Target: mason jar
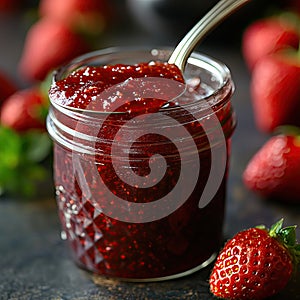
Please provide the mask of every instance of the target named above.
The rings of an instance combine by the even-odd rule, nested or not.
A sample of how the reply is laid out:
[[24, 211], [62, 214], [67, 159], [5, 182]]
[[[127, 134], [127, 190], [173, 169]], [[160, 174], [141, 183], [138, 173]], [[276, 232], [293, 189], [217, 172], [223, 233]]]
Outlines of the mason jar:
[[[101, 106], [91, 105], [84, 108], [70, 107], [68, 92], [53, 92], [59, 83], [81, 68], [91, 66], [95, 67], [128, 65], [154, 61], [167, 61], [171, 53], [171, 49], [140, 49], [114, 48], [92, 52], [78, 58], [57, 70], [54, 74], [50, 96], [51, 104], [47, 121], [47, 128], [54, 142], [54, 177], [59, 217], [62, 225], [62, 238], [67, 240], [73, 257], [78, 266], [95, 274], [131, 281], [156, 281], [170, 279], [190, 274], [206, 266], [213, 261], [222, 241], [222, 234], [230, 150], [230, 139], [236, 124], [231, 102], [234, 87], [229, 69], [221, 62], [200, 53], [193, 53], [188, 60], [184, 73], [184, 83], [158, 78], [145, 77], [130, 81], [131, 92], [126, 95], [128, 80], [120, 85], [107, 87], [100, 97], [96, 95], [93, 103], [101, 102]], [[137, 94], [148, 103], [149, 109], [132, 113], [125, 104], [132, 102], [132, 95]], [[121, 92], [127, 100], [118, 104], [114, 97]], [[107, 101], [114, 109], [103, 110]]]

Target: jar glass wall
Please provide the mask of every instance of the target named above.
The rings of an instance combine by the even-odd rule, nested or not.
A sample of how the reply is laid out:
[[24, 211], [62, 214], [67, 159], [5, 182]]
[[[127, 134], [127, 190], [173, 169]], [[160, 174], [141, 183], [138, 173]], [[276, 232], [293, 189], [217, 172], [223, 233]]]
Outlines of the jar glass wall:
[[[48, 130], [54, 141], [54, 176], [59, 214], [63, 229], [62, 236], [68, 240], [74, 259], [78, 265], [96, 274], [127, 280], [146, 281], [169, 279], [189, 274], [205, 266], [212, 261], [221, 244], [230, 148], [230, 138], [235, 126], [235, 119], [230, 100], [234, 89], [229, 70], [224, 64], [204, 55], [194, 52], [188, 61], [184, 76], [186, 83], [180, 93], [176, 90], [180, 85], [170, 80], [147, 78], [130, 82], [132, 88], [141, 93], [159, 108], [142, 114], [125, 111], [101, 111], [90, 106], [86, 109], [76, 109], [57, 102], [56, 95], [50, 94], [51, 105], [47, 122]], [[54, 76], [54, 85], [82, 66], [97, 66], [136, 63], [161, 60], [166, 62], [171, 52], [167, 49], [134, 50], [126, 49], [107, 49], [82, 56], [57, 71]], [[100, 101], [112, 100], [112, 95], [119, 92], [120, 85], [106, 90]], [[68, 102], [68, 97], [66, 93], [60, 96]]]

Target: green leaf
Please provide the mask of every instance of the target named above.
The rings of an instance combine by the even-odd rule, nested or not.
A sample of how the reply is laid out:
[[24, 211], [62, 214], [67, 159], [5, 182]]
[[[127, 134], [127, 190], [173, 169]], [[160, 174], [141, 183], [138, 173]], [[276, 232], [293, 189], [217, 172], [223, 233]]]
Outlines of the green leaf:
[[12, 130], [8, 128], [1, 126], [0, 127], [0, 168], [14, 167], [19, 164], [19, 160], [22, 144], [20, 137]]
[[288, 226], [290, 227], [286, 227], [282, 229], [281, 229], [280, 233], [279, 233], [285, 245], [292, 247], [293, 246], [296, 244], [296, 226]]
[[22, 142], [23, 142], [23, 147], [24, 153], [26, 156], [26, 160], [33, 162], [40, 162], [44, 160], [49, 154], [51, 150], [52, 146], [51, 140], [50, 139], [48, 133], [44, 133], [33, 131], [31, 131], [24, 135]]
[[282, 228], [283, 222], [283, 218], [281, 219], [271, 226], [270, 230], [269, 232], [270, 236], [275, 237], [277, 237], [279, 233]]
[[22, 148], [22, 143], [20, 137], [12, 130], [6, 127], [0, 126], [0, 184], [0, 188], [3, 193], [4, 189], [5, 191], [7, 186], [11, 186], [11, 183], [14, 179], [14, 169], [18, 168], [20, 160], [20, 156]]
[[275, 134], [282, 134], [292, 136], [299, 136], [300, 134], [300, 128], [292, 125], [281, 125], [283, 126], [278, 126], [275, 130]]
[[0, 195], [6, 192], [19, 195], [30, 196], [34, 194], [37, 189], [38, 182], [44, 180], [49, 172], [42, 163], [51, 153], [52, 147], [52, 142], [47, 132], [45, 132], [30, 130], [26, 133], [20, 134], [9, 128], [0, 125]]

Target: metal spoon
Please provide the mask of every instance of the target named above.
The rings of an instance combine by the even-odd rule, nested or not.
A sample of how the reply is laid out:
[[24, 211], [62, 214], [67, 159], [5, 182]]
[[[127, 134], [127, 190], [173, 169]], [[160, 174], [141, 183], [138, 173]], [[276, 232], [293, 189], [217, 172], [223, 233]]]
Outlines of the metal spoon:
[[188, 58], [193, 50], [198, 44], [206, 35], [212, 29], [223, 20], [242, 6], [251, 0], [221, 0], [192, 28], [180, 42], [175, 49], [169, 59], [168, 63], [177, 65], [181, 71], [184, 71], [185, 66]]

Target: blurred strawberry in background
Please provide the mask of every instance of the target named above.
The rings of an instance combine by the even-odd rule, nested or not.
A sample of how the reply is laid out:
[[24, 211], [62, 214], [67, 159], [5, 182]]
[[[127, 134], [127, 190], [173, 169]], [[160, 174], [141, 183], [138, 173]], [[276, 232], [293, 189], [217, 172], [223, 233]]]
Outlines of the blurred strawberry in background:
[[300, 126], [300, 51], [287, 50], [278, 52], [264, 57], [259, 60], [255, 66], [252, 75], [250, 88], [255, 121], [258, 129], [264, 132], [272, 133], [278, 126], [289, 125]]
[[0, 115], [0, 121], [2, 125], [10, 128], [18, 132], [22, 132], [27, 131], [33, 129], [40, 129], [44, 131], [46, 129], [45, 125], [44, 110], [48, 107], [47, 102], [43, 95], [41, 91], [38, 87], [34, 86], [23, 90], [19, 90], [6, 99], [1, 108]]
[[254, 22], [246, 28], [243, 36], [242, 47], [243, 52], [245, 61], [251, 71], [255, 65], [258, 60], [267, 55], [278, 51], [284, 49], [291, 47], [298, 50], [300, 38], [299, 28], [292, 22], [285, 18], [279, 16], [275, 16], [277, 17], [272, 17], [258, 20]]
[[299, 44], [300, 42], [300, 18], [296, 13], [286, 12], [281, 14], [257, 20], [248, 26], [244, 33], [242, 41], [242, 50], [246, 64], [251, 72], [251, 84], [250, 88], [254, 114], [254, 118], [258, 129], [263, 132], [272, 133], [278, 126], [287, 125], [291, 125], [300, 126], [300, 54]]
[[87, 34], [98, 34], [102, 32], [110, 19], [110, 15], [112, 11], [108, 0], [40, 0], [39, 13], [41, 17], [51, 17], [61, 21], [70, 26], [73, 30]]
[[300, 162], [300, 128], [296, 128], [286, 127], [281, 134], [276, 135], [270, 138], [252, 158], [246, 168], [243, 174], [243, 179], [246, 186], [251, 190], [258, 193], [264, 197], [279, 200], [285, 203], [300, 203], [300, 186], [299, 184], [300, 170], [299, 166]]
[[45, 17], [36, 22], [29, 30], [25, 40], [24, 48], [22, 54], [19, 64], [19, 70], [22, 76], [32, 81], [37, 80], [43, 81], [48, 73], [62, 64], [83, 53], [90, 49], [83, 37], [73, 31], [62, 21], [49, 17]]
[[19, 68], [20, 74], [30, 81], [43, 81], [49, 72], [79, 55], [94, 49], [95, 45], [103, 31], [110, 18], [111, 11], [108, 0], [41, 0], [38, 7], [39, 18], [29, 29], [25, 41], [23, 50], [19, 64]]

